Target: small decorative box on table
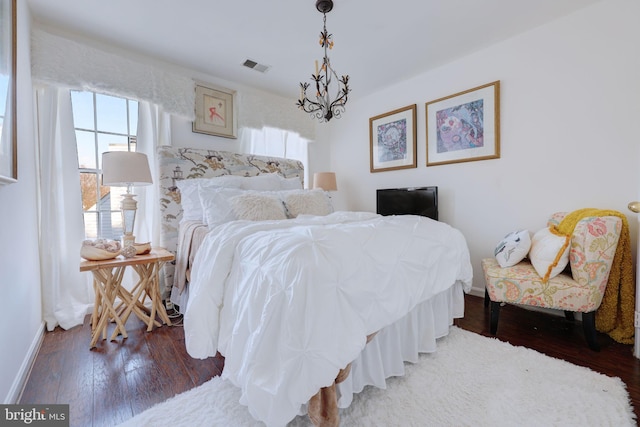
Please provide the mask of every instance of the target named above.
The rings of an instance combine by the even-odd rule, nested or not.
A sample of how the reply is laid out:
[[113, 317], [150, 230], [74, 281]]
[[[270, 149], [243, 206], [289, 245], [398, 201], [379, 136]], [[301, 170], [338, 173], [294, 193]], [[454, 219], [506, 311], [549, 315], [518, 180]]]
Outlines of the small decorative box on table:
[[[154, 325], [158, 327], [162, 325], [155, 319], [157, 314], [166, 325], [172, 324], [162, 303], [159, 291], [159, 273], [164, 264], [174, 259], [174, 255], [165, 249], [161, 248], [153, 248], [150, 253], [129, 258], [118, 257], [113, 259], [97, 261], [81, 261], [80, 266], [80, 272], [91, 271], [94, 279], [95, 303], [91, 321], [92, 337], [90, 348], [95, 347], [100, 335], [105, 339], [110, 318], [117, 324], [111, 336], [111, 340], [115, 339], [118, 334], [122, 334], [123, 338], [127, 338], [127, 333], [124, 325], [132, 312], [140, 318], [147, 326], [147, 331], [151, 331]], [[122, 286], [122, 279], [126, 266], [133, 268], [140, 278], [131, 291]], [[152, 302], [150, 311], [144, 304], [147, 297]], [[116, 298], [120, 298], [120, 303], [116, 306]]]

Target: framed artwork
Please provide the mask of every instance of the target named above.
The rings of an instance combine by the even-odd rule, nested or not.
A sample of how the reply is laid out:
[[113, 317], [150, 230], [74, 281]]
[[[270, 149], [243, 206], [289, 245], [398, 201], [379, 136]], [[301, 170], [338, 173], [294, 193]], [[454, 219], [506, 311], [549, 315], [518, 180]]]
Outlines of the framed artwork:
[[499, 81], [494, 82], [426, 103], [426, 126], [427, 166], [500, 158]]
[[237, 122], [235, 106], [235, 91], [218, 88], [212, 88], [196, 84], [195, 118], [192, 129], [194, 132], [231, 138], [237, 138]]
[[16, 130], [17, 126], [16, 113], [16, 47], [17, 43], [16, 28], [16, 0], [0, 0], [0, 185], [10, 184], [17, 181], [17, 141]]
[[416, 104], [415, 104], [370, 118], [370, 172], [378, 172], [417, 167], [416, 154], [417, 143], [416, 120]]

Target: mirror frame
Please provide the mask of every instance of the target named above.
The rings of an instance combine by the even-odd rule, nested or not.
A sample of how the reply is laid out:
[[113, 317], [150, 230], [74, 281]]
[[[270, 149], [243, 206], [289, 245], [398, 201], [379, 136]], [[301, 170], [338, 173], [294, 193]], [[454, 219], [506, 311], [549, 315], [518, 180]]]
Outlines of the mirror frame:
[[[17, 48], [17, 14], [16, 9], [17, 7], [16, 0], [0, 0], [8, 2], [10, 9], [10, 23], [11, 27], [9, 32], [11, 36], [11, 49], [9, 50], [10, 58], [4, 58], [10, 60], [10, 86], [8, 91], [8, 95], [9, 102], [5, 111], [8, 111], [10, 115], [9, 132], [9, 138], [1, 143], [6, 145], [2, 151], [7, 153], [0, 156], [5, 157], [9, 159], [2, 159], [1, 164], [7, 163], [9, 165], [6, 170], [0, 169], [0, 185], [8, 184], [17, 182], [17, 133], [16, 86], [17, 64], [16, 56]], [[3, 123], [4, 127], [8, 123]]]

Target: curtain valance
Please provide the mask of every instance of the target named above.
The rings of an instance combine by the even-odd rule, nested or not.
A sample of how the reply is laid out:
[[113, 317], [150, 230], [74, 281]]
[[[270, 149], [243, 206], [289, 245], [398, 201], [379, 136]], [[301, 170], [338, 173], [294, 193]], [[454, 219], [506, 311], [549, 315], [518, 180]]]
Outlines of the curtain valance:
[[194, 82], [191, 78], [148, 64], [143, 63], [34, 28], [31, 35], [31, 57], [32, 77], [34, 81], [81, 90], [87, 90], [149, 102], [162, 106], [167, 113], [193, 120], [195, 99]]

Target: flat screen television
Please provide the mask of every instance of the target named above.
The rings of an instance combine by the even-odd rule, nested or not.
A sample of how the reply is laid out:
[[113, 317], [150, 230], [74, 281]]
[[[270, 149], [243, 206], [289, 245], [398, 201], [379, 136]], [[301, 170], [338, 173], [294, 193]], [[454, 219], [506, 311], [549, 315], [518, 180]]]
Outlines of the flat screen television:
[[377, 213], [383, 215], [396, 215], [409, 214], [425, 216], [438, 221], [438, 186], [430, 186], [428, 187], [416, 187], [383, 189], [377, 189]]

